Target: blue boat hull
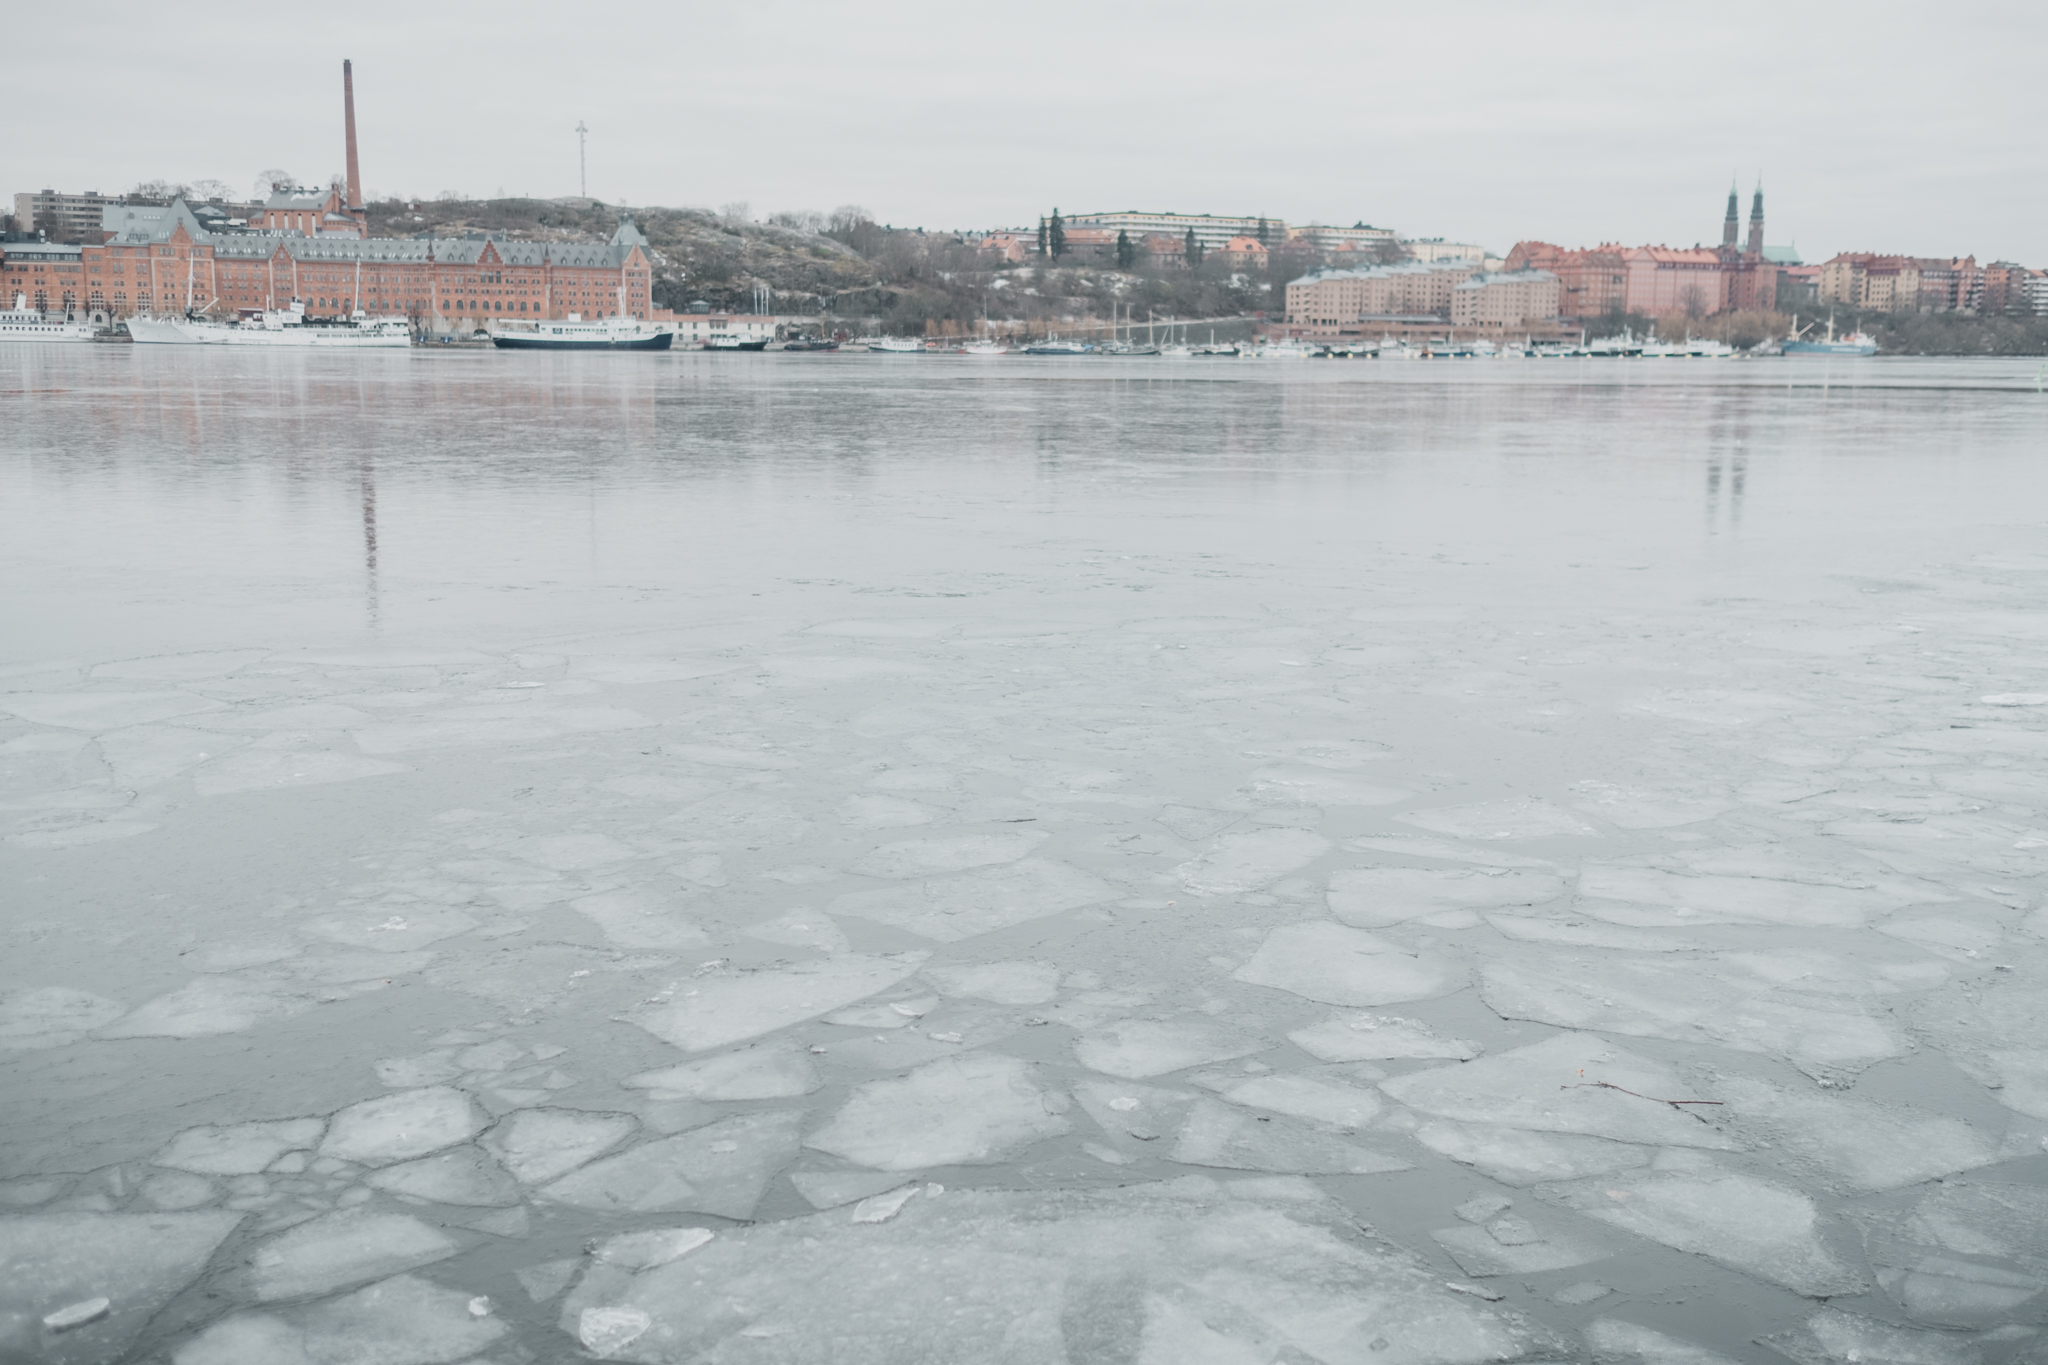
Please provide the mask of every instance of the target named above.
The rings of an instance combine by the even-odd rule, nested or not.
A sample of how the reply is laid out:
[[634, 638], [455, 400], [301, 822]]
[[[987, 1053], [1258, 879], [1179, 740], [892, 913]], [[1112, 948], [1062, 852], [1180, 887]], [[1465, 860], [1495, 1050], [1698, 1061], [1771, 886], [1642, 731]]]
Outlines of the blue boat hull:
[[1783, 355], [1803, 355], [1870, 356], [1876, 354], [1877, 346], [1868, 343], [1788, 341], [1783, 344]]

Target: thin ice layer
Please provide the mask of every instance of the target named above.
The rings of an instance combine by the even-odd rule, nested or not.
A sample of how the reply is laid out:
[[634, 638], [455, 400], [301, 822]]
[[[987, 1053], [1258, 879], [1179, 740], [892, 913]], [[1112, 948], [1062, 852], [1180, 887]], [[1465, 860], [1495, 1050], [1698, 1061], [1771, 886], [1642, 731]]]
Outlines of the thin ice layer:
[[994, 1054], [970, 1054], [936, 1060], [899, 1079], [871, 1082], [858, 1088], [839, 1112], [806, 1140], [806, 1145], [873, 1168], [903, 1172], [932, 1166], [991, 1163], [1039, 1140], [1067, 1131], [1063, 1101], [1040, 1087], [1034, 1067], [1020, 1059]]
[[214, 1324], [175, 1352], [172, 1365], [371, 1365], [438, 1365], [471, 1357], [507, 1336], [509, 1326], [492, 1314], [471, 1312], [472, 1295], [402, 1274], [334, 1300], [279, 1310], [239, 1313]]
[[[103, 1365], [122, 1358], [154, 1314], [202, 1272], [210, 1258], [243, 1218], [238, 1212], [133, 1214], [74, 1212], [0, 1217], [0, 1359], [68, 1365]], [[44, 1331], [41, 1320], [46, 1313], [96, 1297], [112, 1300], [107, 1315], [53, 1337]]]
[[1363, 931], [1323, 920], [1277, 928], [1269, 933], [1251, 960], [1233, 974], [1236, 980], [1278, 989], [1318, 1002], [1348, 1006], [1389, 1005], [1430, 998], [1456, 990], [1465, 984], [1465, 972], [1435, 956], [1411, 953]]

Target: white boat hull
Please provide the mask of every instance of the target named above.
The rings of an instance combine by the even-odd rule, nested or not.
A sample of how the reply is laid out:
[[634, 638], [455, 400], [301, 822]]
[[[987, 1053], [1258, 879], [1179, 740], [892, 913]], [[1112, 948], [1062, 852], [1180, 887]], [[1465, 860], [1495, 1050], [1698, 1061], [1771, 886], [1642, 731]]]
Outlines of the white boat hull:
[[36, 344], [90, 342], [95, 340], [96, 331], [93, 324], [49, 319], [35, 312], [23, 310], [0, 311], [0, 343], [31, 343]]
[[185, 318], [148, 318], [137, 316], [127, 320], [130, 337], [139, 344], [219, 345], [321, 350], [404, 349], [411, 347], [410, 327], [382, 322], [361, 326], [311, 327], [307, 326], [253, 327], [198, 321]]

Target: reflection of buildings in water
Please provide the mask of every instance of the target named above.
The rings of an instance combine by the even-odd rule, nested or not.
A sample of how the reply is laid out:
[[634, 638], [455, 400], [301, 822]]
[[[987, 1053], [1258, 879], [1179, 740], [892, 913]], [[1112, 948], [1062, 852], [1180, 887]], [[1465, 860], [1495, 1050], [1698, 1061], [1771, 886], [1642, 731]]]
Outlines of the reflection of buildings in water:
[[359, 475], [366, 583], [366, 606], [369, 626], [374, 630], [379, 624], [380, 605], [378, 563], [377, 513], [374, 458], [365, 452], [359, 467]]
[[1728, 494], [1727, 529], [1732, 533], [1740, 530], [1746, 475], [1746, 454], [1739, 447], [1732, 452], [1710, 456], [1707, 470], [1707, 521], [1710, 534], [1718, 527], [1721, 519], [1721, 495], [1725, 479]]

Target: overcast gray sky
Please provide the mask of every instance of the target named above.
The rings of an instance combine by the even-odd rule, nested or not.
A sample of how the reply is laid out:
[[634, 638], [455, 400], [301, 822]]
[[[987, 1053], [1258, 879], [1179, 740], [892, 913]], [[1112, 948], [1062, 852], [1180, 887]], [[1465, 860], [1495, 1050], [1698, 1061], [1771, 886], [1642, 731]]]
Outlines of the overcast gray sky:
[[1809, 261], [1846, 249], [2015, 259], [2047, 267], [2048, 5], [1967, 0], [1936, 7], [1898, 3], [1462, 3], [1031, 3], [757, 0], [742, 4], [352, 3], [278, 7], [112, 2], [27, 6], [9, 16], [11, 67], [5, 189], [125, 189], [142, 180], [220, 178], [245, 193], [264, 167], [319, 181], [342, 166], [340, 60], [354, 58], [363, 176], [372, 193], [559, 194], [577, 191], [577, 121], [589, 124], [589, 192], [630, 204], [751, 204], [755, 212], [859, 203], [890, 223], [944, 227], [1023, 225], [1044, 211], [1148, 208], [1371, 223], [1505, 249], [1524, 236], [1570, 244], [1716, 241], [1729, 178], [1765, 181], [1771, 242], [1795, 241]]

